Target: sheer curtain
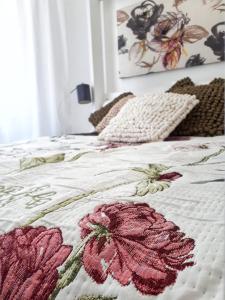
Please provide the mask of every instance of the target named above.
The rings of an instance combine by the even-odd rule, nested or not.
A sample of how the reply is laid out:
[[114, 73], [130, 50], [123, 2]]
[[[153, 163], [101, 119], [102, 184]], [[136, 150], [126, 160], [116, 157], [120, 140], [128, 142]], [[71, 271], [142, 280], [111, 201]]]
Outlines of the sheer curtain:
[[63, 3], [66, 3], [61, 0], [0, 0], [0, 112], [0, 143], [5, 143], [17, 140], [31, 138], [41, 135], [56, 135], [64, 133], [63, 121], [65, 113], [65, 108], [64, 101], [67, 96], [68, 69], [67, 54], [67, 45]]

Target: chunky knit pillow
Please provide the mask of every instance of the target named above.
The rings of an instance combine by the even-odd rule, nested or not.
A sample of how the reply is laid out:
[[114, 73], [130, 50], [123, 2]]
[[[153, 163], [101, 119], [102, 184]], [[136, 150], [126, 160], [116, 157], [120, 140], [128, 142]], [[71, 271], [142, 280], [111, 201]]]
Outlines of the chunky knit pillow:
[[195, 85], [192, 80], [188, 77], [186, 77], [182, 79], [177, 81], [168, 91], [168, 92], [172, 92], [173, 89], [178, 88], [182, 88], [186, 86], [193, 86]]
[[225, 84], [225, 79], [223, 78], [216, 78], [208, 84], [211, 84], [209, 85], [214, 84], [218, 84], [224, 86]]
[[224, 132], [224, 86], [221, 84], [217, 84], [213, 84], [194, 86], [187, 86], [183, 88], [176, 88], [172, 89], [172, 92], [181, 94], [185, 94], [194, 95], [200, 101], [199, 105], [195, 107], [187, 117], [187, 118], [180, 123], [177, 128], [173, 131], [171, 135], [178, 136], [207, 136], [222, 135]]
[[119, 112], [126, 103], [131, 99], [135, 97], [134, 95], [130, 95], [126, 97], [125, 97], [120, 100], [112, 107], [108, 113], [97, 126], [96, 129], [96, 130], [99, 134], [110, 122]]
[[152, 94], [147, 94], [143, 96], [137, 97], [126, 103], [117, 115], [101, 133], [98, 138], [106, 141], [129, 142], [129, 143], [138, 142], [156, 141], [165, 139], [186, 116], [193, 108], [199, 102], [195, 96], [174, 94], [172, 93], [156, 93]]
[[96, 127], [109, 111], [115, 104], [123, 98], [129, 95], [133, 95], [133, 93], [129, 92], [128, 92], [120, 95], [112, 101], [98, 110], [91, 114], [89, 118], [89, 122], [95, 127]]

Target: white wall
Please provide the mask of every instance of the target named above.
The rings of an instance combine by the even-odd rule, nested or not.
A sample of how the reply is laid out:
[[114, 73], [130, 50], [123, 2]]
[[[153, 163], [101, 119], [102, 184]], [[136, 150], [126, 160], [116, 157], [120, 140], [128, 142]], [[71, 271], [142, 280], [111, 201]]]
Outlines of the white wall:
[[107, 17], [105, 19], [105, 27], [107, 27], [107, 33], [104, 37], [104, 41], [106, 45], [110, 44], [111, 53], [109, 54], [109, 59], [106, 59], [106, 70], [109, 70], [106, 77], [106, 84], [108, 97], [112, 98], [112, 94], [124, 91], [132, 91], [137, 94], [141, 94], [141, 93], [159, 90], [164, 90], [168, 88], [179, 79], [188, 76], [192, 78], [195, 83], [207, 83], [216, 76], [225, 77], [225, 63], [218, 63], [186, 69], [157, 73], [136, 77], [124, 79], [120, 79], [118, 75], [117, 43], [117, 39], [116, 10], [132, 4], [137, 3], [137, 0], [104, 0], [104, 13]]

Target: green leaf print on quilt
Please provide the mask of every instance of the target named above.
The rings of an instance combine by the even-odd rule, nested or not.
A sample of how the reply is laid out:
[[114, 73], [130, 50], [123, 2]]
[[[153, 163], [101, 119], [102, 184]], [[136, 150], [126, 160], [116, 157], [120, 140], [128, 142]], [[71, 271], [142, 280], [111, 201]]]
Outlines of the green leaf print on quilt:
[[25, 207], [25, 208], [30, 209], [36, 207], [52, 200], [52, 197], [57, 194], [55, 191], [50, 190], [50, 185], [44, 185], [46, 186], [42, 186], [31, 189], [25, 196], [30, 198], [29, 202], [28, 200]]
[[153, 179], [157, 178], [160, 174], [160, 173], [169, 169], [170, 167], [160, 164], [149, 164], [147, 168], [134, 168], [131, 170], [138, 172], [140, 172], [148, 176], [149, 179]]
[[11, 202], [15, 200], [14, 198], [16, 194], [17, 195], [21, 193], [19, 192], [24, 189], [23, 188], [22, 186], [12, 186], [0, 185], [0, 207], [2, 207], [6, 206], [6, 204]]
[[116, 297], [112, 297], [98, 296], [82, 296], [74, 300], [114, 300], [118, 299]]
[[148, 168], [133, 168], [132, 170], [136, 172], [139, 172], [145, 175], [145, 178], [137, 184], [136, 189], [136, 195], [141, 197], [147, 195], [148, 193], [153, 194], [157, 192], [162, 191], [170, 187], [171, 182], [183, 176], [177, 172], [165, 173], [162, 174], [163, 171], [169, 170], [167, 169], [171, 168], [161, 164], [150, 164], [149, 163]]
[[160, 181], [156, 181], [146, 179], [146, 180], [141, 181], [136, 187], [136, 195], [139, 196], [144, 196], [149, 193], [152, 194], [153, 194], [159, 191], [163, 191], [165, 189], [169, 188], [170, 184], [171, 183]]
[[30, 209], [37, 206], [45, 203], [50, 201], [55, 194], [56, 196], [56, 192], [51, 190], [49, 185], [38, 186], [30, 188], [21, 186], [10, 186], [0, 185], [0, 208], [8, 205], [13, 202], [21, 200], [25, 200], [25, 208]]
[[20, 170], [22, 171], [28, 169], [34, 168], [45, 164], [56, 163], [63, 161], [64, 161], [65, 155], [66, 154], [62, 153], [60, 154], [56, 154], [46, 157], [40, 157], [24, 158], [20, 160]]

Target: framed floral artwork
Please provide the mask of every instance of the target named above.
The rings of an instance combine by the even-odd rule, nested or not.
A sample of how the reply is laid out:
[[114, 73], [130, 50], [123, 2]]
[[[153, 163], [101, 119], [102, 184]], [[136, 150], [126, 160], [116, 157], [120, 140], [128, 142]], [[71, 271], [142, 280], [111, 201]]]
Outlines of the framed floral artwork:
[[189, 67], [223, 61], [225, 56], [224, 48], [225, 40], [225, 4], [224, 0], [147, 0], [138, 2], [134, 5], [119, 9], [117, 13], [118, 41], [119, 69], [120, 78], [134, 76], [157, 72]]

